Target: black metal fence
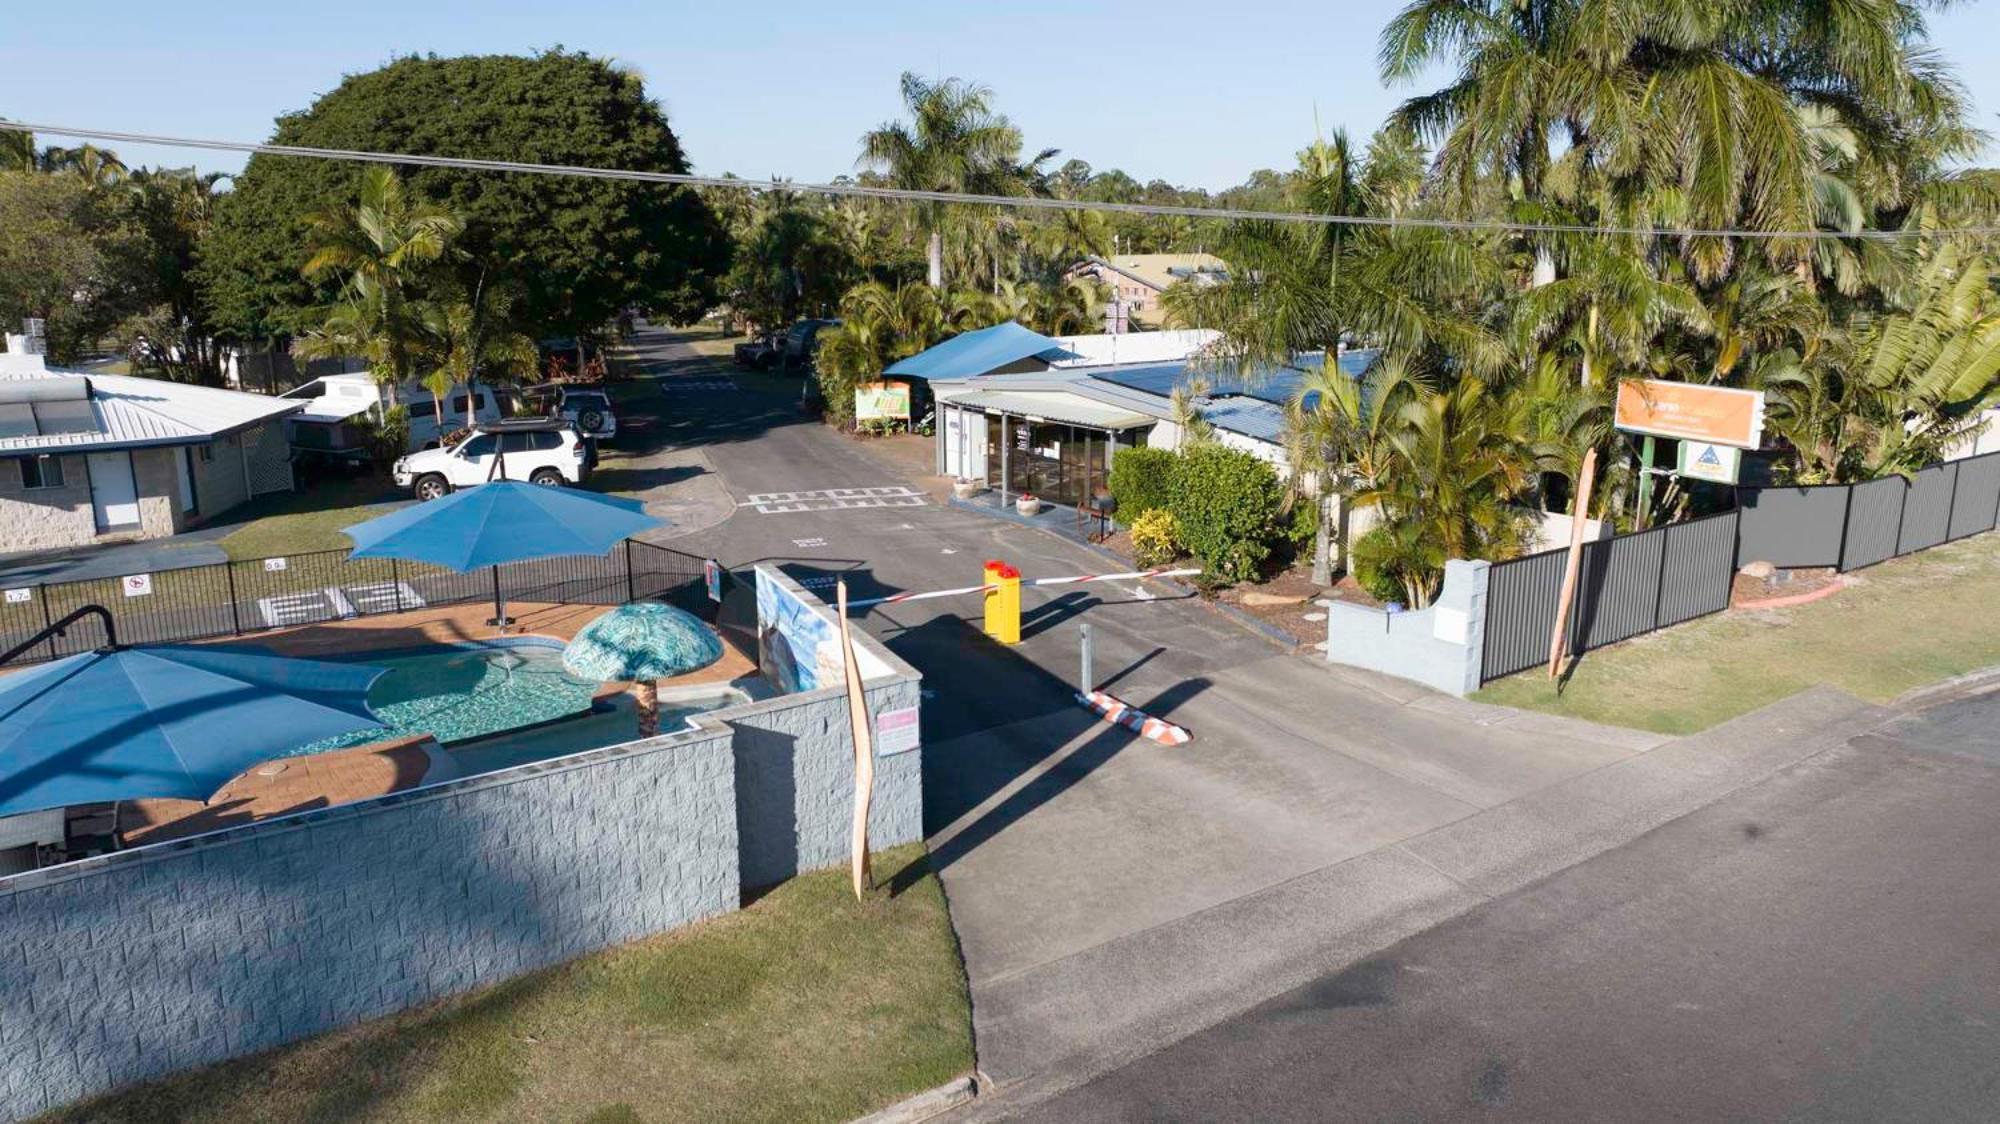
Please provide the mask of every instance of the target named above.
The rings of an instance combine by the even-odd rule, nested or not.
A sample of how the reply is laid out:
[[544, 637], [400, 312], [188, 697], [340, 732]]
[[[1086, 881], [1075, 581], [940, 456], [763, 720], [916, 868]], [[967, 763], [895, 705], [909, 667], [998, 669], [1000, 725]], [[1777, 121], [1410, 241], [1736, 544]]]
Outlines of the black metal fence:
[[1765, 560], [1779, 567], [1833, 567], [1846, 572], [1997, 528], [2000, 523], [2000, 452], [1927, 467], [1908, 479], [1896, 475], [1852, 485], [1738, 489], [1738, 500], [1743, 516], [1736, 565]]
[[[1925, 468], [1910, 479], [1890, 477], [1852, 485], [1737, 489], [1737, 510], [1585, 544], [1568, 631], [1569, 651], [1580, 653], [1727, 608], [1736, 569], [1759, 559], [1786, 568], [1825, 566], [1853, 570], [2000, 527], [2000, 452]], [[1567, 553], [1559, 549], [1494, 564], [1489, 572], [1482, 670], [1485, 682], [1547, 663]]]
[[[458, 573], [429, 565], [389, 559], [349, 559], [347, 549], [211, 564], [85, 581], [44, 583], [7, 589], [0, 605], [0, 652], [25, 641], [76, 608], [97, 603], [110, 611], [121, 644], [166, 643], [250, 634], [269, 629], [473, 602], [491, 602], [497, 592], [508, 601], [614, 605], [641, 599], [663, 599], [706, 616], [713, 615], [704, 582], [704, 559], [650, 543], [628, 540], [604, 556], [555, 558]], [[106, 642], [101, 626], [93, 617], [17, 658], [16, 663], [50, 659], [96, 648]]]
[[[1739, 512], [1731, 512], [1584, 544], [1576, 596], [1567, 627], [1570, 651], [1586, 651], [1727, 608]], [[1481, 677], [1487, 681], [1547, 663], [1568, 551], [1560, 548], [1492, 565], [1489, 576]]]

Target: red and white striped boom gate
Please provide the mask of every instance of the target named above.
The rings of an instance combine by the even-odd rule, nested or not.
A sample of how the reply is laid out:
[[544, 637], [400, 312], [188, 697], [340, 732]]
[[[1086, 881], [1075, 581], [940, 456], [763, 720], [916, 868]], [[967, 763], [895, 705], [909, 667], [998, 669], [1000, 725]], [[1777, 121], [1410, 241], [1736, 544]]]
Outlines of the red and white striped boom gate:
[[[1148, 570], [1107, 574], [1078, 575], [1024, 580], [1020, 584], [1031, 586], [1051, 586], [1105, 581], [1194, 576], [1203, 572], [1198, 568]], [[905, 592], [883, 597], [850, 600], [848, 604], [850, 609], [947, 597], [977, 594], [998, 590], [1001, 585], [994, 583], [942, 590]]]

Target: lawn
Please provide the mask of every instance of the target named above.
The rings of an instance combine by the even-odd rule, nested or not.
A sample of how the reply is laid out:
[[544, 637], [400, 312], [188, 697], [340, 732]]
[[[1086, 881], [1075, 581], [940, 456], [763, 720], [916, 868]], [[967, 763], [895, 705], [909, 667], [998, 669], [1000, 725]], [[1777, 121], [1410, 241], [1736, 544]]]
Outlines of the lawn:
[[971, 1071], [970, 1007], [944, 897], [919, 844], [878, 854], [874, 869], [885, 886], [901, 872], [913, 880], [895, 896], [880, 890], [863, 905], [853, 901], [844, 870], [811, 874], [779, 887], [743, 911], [440, 1004], [143, 1087], [45, 1118], [51, 1121], [433, 1120], [688, 1121], [843, 1121]]
[[1875, 702], [1885, 702], [1908, 690], [2000, 662], [2000, 532], [1901, 558], [1851, 575], [1854, 585], [1823, 600], [1789, 608], [1721, 613], [1584, 655], [1566, 687], [1559, 694], [1540, 671], [1525, 672], [1496, 682], [1474, 696], [1483, 701], [1674, 734], [1695, 732], [1821, 683]]
[[341, 529], [385, 513], [379, 504], [409, 497], [397, 491], [385, 476], [359, 475], [350, 477], [330, 476], [299, 491], [261, 497], [229, 515], [236, 527], [217, 543], [233, 559], [250, 559], [347, 548], [353, 545]]

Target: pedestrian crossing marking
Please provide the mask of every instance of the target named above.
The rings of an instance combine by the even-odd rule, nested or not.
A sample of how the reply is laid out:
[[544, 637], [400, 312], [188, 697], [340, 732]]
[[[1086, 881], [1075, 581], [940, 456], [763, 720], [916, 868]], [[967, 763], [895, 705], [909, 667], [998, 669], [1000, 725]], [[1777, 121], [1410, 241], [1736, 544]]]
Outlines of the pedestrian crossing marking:
[[921, 492], [906, 486], [873, 486], [749, 494], [743, 505], [764, 514], [818, 512], [882, 508], [907, 508], [927, 505], [927, 497]]

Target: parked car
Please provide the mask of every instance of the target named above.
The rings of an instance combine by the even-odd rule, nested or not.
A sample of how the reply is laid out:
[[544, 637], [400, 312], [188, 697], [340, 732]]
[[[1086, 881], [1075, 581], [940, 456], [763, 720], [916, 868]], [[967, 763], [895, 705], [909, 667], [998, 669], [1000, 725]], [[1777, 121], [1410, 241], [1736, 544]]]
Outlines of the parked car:
[[820, 319], [799, 320], [785, 335], [779, 365], [785, 369], [811, 370], [821, 334], [824, 330], [840, 325], [840, 320]]
[[578, 433], [589, 439], [607, 441], [615, 437], [617, 430], [617, 421], [610, 398], [602, 388], [587, 386], [562, 386], [557, 388], [553, 409], [554, 415], [571, 423]]
[[773, 332], [753, 337], [735, 345], [732, 350], [734, 362], [739, 366], [754, 370], [766, 370], [777, 364], [781, 352], [784, 338], [782, 334]]
[[476, 486], [496, 479], [523, 480], [548, 487], [582, 483], [588, 476], [591, 458], [589, 445], [568, 422], [560, 419], [524, 418], [475, 424], [464, 438], [442, 447], [415, 452], [397, 460], [392, 468], [396, 486], [410, 489], [419, 500], [433, 500], [460, 488]]

